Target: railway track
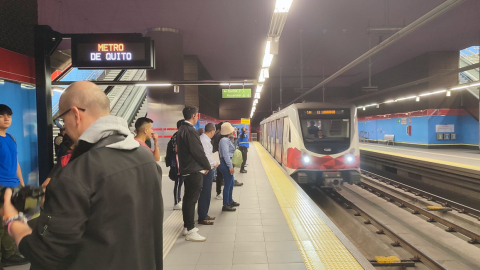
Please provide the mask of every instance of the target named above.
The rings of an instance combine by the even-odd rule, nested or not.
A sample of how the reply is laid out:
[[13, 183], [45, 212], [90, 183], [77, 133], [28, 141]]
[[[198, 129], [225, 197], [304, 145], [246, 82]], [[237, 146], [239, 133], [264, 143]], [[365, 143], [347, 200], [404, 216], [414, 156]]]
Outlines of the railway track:
[[[319, 190], [328, 195], [340, 205], [354, 215], [363, 217], [364, 223], [374, 225], [377, 234], [383, 234], [391, 238], [391, 246], [400, 246], [414, 257], [401, 262], [412, 262], [421, 263], [431, 269], [480, 269], [479, 255], [480, 249], [474, 244], [478, 244], [480, 240], [480, 232], [460, 225], [433, 212], [425, 207], [418, 206], [415, 200], [406, 199], [397, 194], [399, 189], [409, 193], [411, 198], [420, 197], [425, 198], [427, 202], [436, 202], [444, 207], [440, 209], [433, 209], [443, 211], [452, 210], [479, 219], [480, 211], [418, 189], [414, 188], [366, 171], [362, 171], [363, 177], [362, 182], [355, 186], [344, 186], [344, 190], [339, 192], [332, 190]], [[392, 210], [391, 205], [386, 215], [397, 216], [397, 221], [394, 225], [395, 218], [389, 220], [381, 217], [385, 214], [373, 209], [386, 208], [388, 204], [398, 206]], [[444, 236], [437, 232], [444, 227], [437, 225], [433, 227], [427, 225], [421, 226], [415, 225], [424, 220], [445, 226]], [[451, 238], [456, 238], [466, 244], [461, 247], [455, 245], [453, 240], [452, 245], [440, 244], [443, 239], [448, 242]], [[446, 259], [442, 259], [441, 253], [449, 254], [449, 264]], [[411, 229], [413, 233], [404, 233]], [[408, 224], [403, 229], [402, 225]], [[405, 216], [407, 212], [411, 216]], [[419, 235], [416, 239], [413, 235]], [[468, 240], [468, 245], [464, 240]], [[431, 251], [435, 248], [439, 250]], [[366, 195], [375, 194], [376, 196]], [[399, 218], [403, 215], [403, 219]]]

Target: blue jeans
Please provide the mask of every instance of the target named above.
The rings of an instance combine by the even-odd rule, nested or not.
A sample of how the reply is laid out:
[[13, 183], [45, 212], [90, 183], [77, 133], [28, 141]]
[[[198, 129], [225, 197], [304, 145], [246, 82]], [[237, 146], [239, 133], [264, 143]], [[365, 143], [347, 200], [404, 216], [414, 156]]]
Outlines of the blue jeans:
[[232, 203], [233, 202], [232, 193], [233, 195], [234, 179], [234, 175], [231, 174], [227, 165], [223, 158], [221, 158], [220, 164], [218, 168], [221, 172], [223, 176], [224, 183], [223, 196], [223, 205], [226, 206]]
[[208, 215], [209, 208], [211, 200], [211, 194], [213, 181], [214, 169], [212, 169], [205, 175], [203, 175], [203, 186], [199, 197], [198, 204], [198, 219], [199, 221], [206, 220]]

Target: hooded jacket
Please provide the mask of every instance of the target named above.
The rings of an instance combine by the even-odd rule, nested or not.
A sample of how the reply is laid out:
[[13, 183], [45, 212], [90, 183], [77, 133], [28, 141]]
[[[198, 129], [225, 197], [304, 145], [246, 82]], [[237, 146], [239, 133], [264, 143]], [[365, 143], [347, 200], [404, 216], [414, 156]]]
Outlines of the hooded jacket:
[[193, 125], [185, 121], [180, 127], [177, 133], [177, 146], [179, 165], [179, 170], [181, 175], [186, 175], [199, 172], [203, 170], [210, 170], [211, 168], [210, 164], [205, 154], [204, 149], [197, 131], [193, 126]]
[[23, 238], [19, 245], [19, 250], [31, 263], [31, 270], [78, 270], [82, 269], [95, 270], [115, 269], [162, 270], [163, 248], [163, 203], [161, 191], [161, 170], [148, 150], [135, 141], [124, 119], [113, 116], [105, 116], [93, 123], [81, 136], [68, 164], [54, 173], [46, 191], [45, 208], [31, 234]]

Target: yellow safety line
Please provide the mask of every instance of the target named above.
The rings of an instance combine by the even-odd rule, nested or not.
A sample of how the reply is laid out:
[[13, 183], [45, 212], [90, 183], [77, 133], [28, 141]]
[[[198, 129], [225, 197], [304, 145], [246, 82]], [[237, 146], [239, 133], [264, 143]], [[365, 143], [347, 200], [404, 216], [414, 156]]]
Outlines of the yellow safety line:
[[328, 226], [311, 207], [309, 202], [297, 189], [291, 182], [281, 169], [279, 169], [275, 161], [270, 157], [266, 151], [258, 142], [254, 142], [255, 147], [287, 222], [307, 269], [345, 270], [354, 269], [363, 269], [347, 248], [342, 243]]
[[[480, 170], [480, 167], [476, 166], [458, 163], [427, 158], [409, 155], [400, 154], [396, 153], [370, 149], [368, 148], [360, 147], [361, 151], [362, 150], [379, 153], [389, 155], [403, 157], [405, 158], [418, 160], [441, 164], [446, 165], [474, 170]], [[473, 159], [475, 158], [470, 158], [458, 156], [449, 155], [431, 152], [424, 152], [411, 150], [407, 150], [403, 148], [401, 149], [403, 150], [410, 151], [414, 152], [425, 153], [436, 155], [440, 155], [449, 156], [457, 158]]]

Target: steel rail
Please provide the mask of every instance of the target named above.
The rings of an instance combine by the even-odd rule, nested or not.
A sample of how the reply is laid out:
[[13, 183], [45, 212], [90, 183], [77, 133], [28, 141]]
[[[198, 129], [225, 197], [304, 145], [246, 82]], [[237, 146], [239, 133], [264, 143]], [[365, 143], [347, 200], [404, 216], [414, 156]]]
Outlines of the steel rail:
[[440, 204], [445, 207], [450, 207], [454, 209], [460, 213], [467, 214], [476, 218], [480, 221], [480, 210], [475, 209], [453, 201], [439, 196], [434, 194], [430, 193], [424, 191], [399, 182], [362, 169], [361, 172], [366, 175], [376, 180], [383, 182], [388, 185], [391, 185], [398, 188], [405, 190], [406, 192], [410, 192], [417, 196], [420, 196], [427, 199], [427, 200], [436, 202]]
[[469, 243], [473, 244], [478, 243], [480, 239], [480, 235], [463, 227], [445, 219], [429, 211], [415, 205], [403, 199], [397, 197], [389, 193], [371, 185], [365, 182], [361, 182], [356, 184], [357, 185], [372, 192], [377, 194], [378, 196], [386, 198], [390, 202], [399, 204], [398, 207], [406, 207], [413, 210], [412, 214], [420, 214], [428, 218], [427, 222], [437, 222], [446, 226], [447, 227], [446, 232], [457, 232], [470, 238]]
[[437, 269], [444, 270], [448, 269], [441, 265], [436, 261], [411, 244], [399, 235], [394, 232], [389, 228], [385, 225], [375, 219], [359, 207], [340, 194], [335, 191], [330, 190], [327, 194], [345, 206], [346, 209], [352, 209], [356, 212], [355, 215], [358, 216], [362, 216], [366, 221], [363, 223], [367, 224], [371, 224], [376, 227], [379, 231], [376, 233], [381, 234], [385, 234], [393, 240], [392, 246], [400, 246], [415, 256], [412, 260], [421, 262], [431, 269]]

